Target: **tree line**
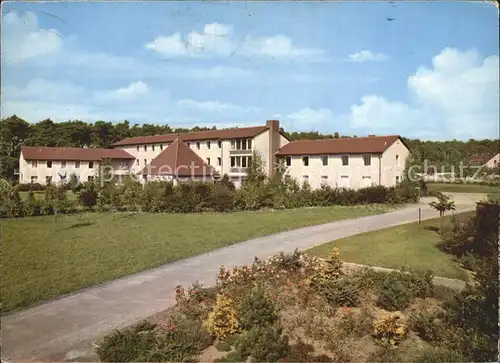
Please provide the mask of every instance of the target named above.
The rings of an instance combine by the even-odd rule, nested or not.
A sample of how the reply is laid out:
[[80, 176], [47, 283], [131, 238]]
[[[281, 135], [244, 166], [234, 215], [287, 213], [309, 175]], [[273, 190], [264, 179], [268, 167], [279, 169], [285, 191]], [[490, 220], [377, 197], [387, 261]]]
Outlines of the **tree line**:
[[[192, 128], [177, 128], [169, 125], [137, 124], [132, 125], [127, 120], [117, 123], [102, 121], [97, 121], [93, 123], [78, 120], [62, 122], [55, 122], [49, 119], [35, 123], [31, 123], [14, 115], [0, 120], [0, 178], [11, 180], [14, 179], [14, 170], [18, 168], [18, 163], [21, 145], [34, 146], [75, 147], [90, 147], [109, 148], [111, 144], [128, 137], [147, 136], [171, 133], [179, 133], [191, 131], [215, 130], [216, 127], [209, 128], [196, 126]], [[439, 168], [448, 168], [452, 165], [458, 166], [461, 161], [465, 161], [469, 156], [477, 154], [495, 154], [499, 152], [500, 144], [498, 139], [475, 140], [471, 139], [465, 142], [456, 140], [446, 141], [426, 141], [415, 139], [403, 138], [412, 151], [413, 162], [421, 164], [425, 160]], [[337, 138], [352, 137], [345, 135], [341, 135], [337, 132], [330, 134], [323, 134], [317, 131], [301, 132], [291, 132], [283, 131], [290, 140]]]

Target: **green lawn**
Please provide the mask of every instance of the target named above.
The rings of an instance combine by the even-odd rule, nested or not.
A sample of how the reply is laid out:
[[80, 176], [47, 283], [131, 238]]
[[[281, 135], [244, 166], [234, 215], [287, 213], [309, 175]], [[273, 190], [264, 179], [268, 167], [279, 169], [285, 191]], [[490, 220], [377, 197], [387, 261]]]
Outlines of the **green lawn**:
[[500, 202], [500, 192], [496, 192], [498, 193], [492, 193], [488, 194], [488, 200], [499, 202]]
[[249, 239], [299, 227], [330, 222], [336, 220], [380, 213], [395, 208], [390, 206], [371, 205], [369, 206], [310, 208], [280, 211], [188, 214], [138, 214], [86, 213], [71, 215], [32, 217], [4, 220], [0, 222], [2, 237], [2, 307], [4, 311], [27, 306], [69, 292], [105, 281]]
[[429, 192], [448, 192], [471, 193], [494, 193], [499, 191], [499, 186], [481, 185], [474, 184], [470, 183], [469, 184], [441, 183], [428, 183], [427, 186]]
[[[434, 230], [440, 226], [439, 218], [423, 221], [422, 224], [414, 223], [398, 226], [345, 238], [312, 248], [307, 252], [320, 257], [328, 257], [331, 253], [333, 247], [338, 247], [340, 251], [340, 258], [345, 261], [375, 266], [399, 269], [403, 266], [409, 268], [432, 270], [436, 276], [463, 279], [467, 279], [467, 273], [452, 259], [451, 255], [444, 253], [437, 248], [437, 244], [440, 240], [440, 235]], [[475, 211], [456, 215], [457, 219], [473, 216]], [[451, 217], [447, 216], [445, 221], [446, 225], [451, 223]]]

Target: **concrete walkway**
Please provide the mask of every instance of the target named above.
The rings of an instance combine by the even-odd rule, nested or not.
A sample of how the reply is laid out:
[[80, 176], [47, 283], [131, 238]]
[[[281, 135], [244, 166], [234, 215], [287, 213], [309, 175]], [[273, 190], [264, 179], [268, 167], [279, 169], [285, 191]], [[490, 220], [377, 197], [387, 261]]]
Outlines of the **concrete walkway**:
[[[70, 294], [23, 311], [15, 312], [1, 318], [2, 360], [11, 362], [42, 361], [89, 361], [96, 360], [93, 343], [112, 330], [125, 327], [166, 309], [173, 303], [174, 289], [177, 284], [188, 285], [197, 280], [206, 285], [214, 284], [220, 265], [231, 266], [252, 263], [254, 256], [265, 258], [281, 251], [290, 252], [297, 248], [306, 249], [318, 244], [361, 233], [406, 223], [418, 221], [418, 209], [422, 207], [422, 219], [435, 218], [439, 214], [424, 204], [405, 207], [389, 213], [346, 220], [294, 230], [251, 240], [119, 279]], [[474, 210], [475, 204], [468, 203], [457, 205], [456, 213]]]

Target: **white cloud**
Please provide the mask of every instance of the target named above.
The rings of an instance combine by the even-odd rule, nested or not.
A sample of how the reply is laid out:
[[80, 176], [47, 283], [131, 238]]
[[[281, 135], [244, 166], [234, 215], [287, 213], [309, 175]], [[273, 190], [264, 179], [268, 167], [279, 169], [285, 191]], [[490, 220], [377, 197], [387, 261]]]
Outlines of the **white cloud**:
[[10, 12], [3, 16], [2, 28], [2, 55], [4, 60], [9, 64], [21, 63], [27, 60], [59, 52], [62, 48], [63, 44], [62, 36], [55, 29], [43, 29], [39, 28], [36, 16], [32, 12], [27, 12], [21, 15], [15, 12]]
[[487, 137], [498, 137], [499, 105], [498, 101], [499, 77], [499, 56], [493, 56], [484, 58], [475, 50], [462, 51], [451, 48], [446, 48], [433, 58], [431, 68], [422, 66], [408, 78], [408, 87], [413, 104], [389, 101], [380, 96], [370, 95], [363, 97], [360, 104], [351, 106], [350, 112], [347, 117], [352, 127], [370, 132], [384, 130], [391, 130], [398, 132], [411, 129], [412, 133], [443, 139], [452, 137], [461, 139]]
[[197, 111], [210, 112], [241, 112], [239, 113], [248, 112], [258, 112], [260, 109], [253, 107], [243, 107], [229, 103], [225, 103], [217, 101], [199, 101], [188, 99], [178, 100], [177, 105], [183, 109], [189, 109]]
[[149, 86], [145, 83], [141, 81], [137, 81], [139, 82], [132, 82], [129, 86], [125, 88], [121, 88], [116, 91], [116, 94], [126, 97], [133, 97], [139, 95], [144, 95], [148, 93], [149, 91]]
[[262, 56], [273, 57], [274, 59], [299, 57], [303, 58], [307, 57], [311, 60], [319, 60], [324, 59], [324, 51], [317, 49], [296, 47], [290, 38], [284, 35], [276, 35], [268, 37], [257, 37], [248, 35], [242, 39], [233, 36], [233, 26], [219, 23], [214, 23], [210, 24], [206, 24], [202, 32], [194, 31], [183, 37], [180, 33], [175, 33], [171, 35], [160, 35], [144, 46], [148, 49], [151, 49], [164, 56], [168, 57], [191, 56], [189, 57], [228, 56], [236, 55], [245, 56]]
[[349, 55], [347, 59], [348, 60], [353, 62], [357, 62], [361, 63], [366, 62], [379, 62], [388, 60], [390, 58], [389, 56], [382, 53], [375, 53], [369, 50], [362, 50], [362, 51], [355, 53]]
[[331, 110], [326, 108], [313, 109], [308, 107], [287, 115], [285, 117], [285, 121], [291, 128], [299, 130], [309, 130], [318, 126], [324, 126], [329, 123], [333, 120], [333, 115]]

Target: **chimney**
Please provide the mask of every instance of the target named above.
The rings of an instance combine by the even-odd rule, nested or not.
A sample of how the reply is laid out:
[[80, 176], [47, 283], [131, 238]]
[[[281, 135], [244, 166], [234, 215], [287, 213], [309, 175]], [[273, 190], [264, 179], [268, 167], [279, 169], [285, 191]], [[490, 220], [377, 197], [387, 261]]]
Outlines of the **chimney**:
[[273, 176], [275, 171], [277, 162], [275, 153], [279, 150], [280, 146], [280, 127], [279, 120], [267, 120], [266, 125], [269, 129], [269, 154], [267, 159], [268, 169], [268, 174], [270, 177]]
[[374, 137], [377, 135], [371, 134], [369, 135], [367, 136], [369, 137]]

